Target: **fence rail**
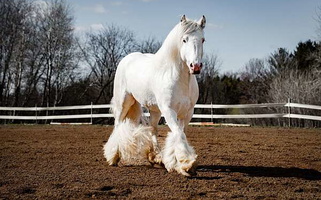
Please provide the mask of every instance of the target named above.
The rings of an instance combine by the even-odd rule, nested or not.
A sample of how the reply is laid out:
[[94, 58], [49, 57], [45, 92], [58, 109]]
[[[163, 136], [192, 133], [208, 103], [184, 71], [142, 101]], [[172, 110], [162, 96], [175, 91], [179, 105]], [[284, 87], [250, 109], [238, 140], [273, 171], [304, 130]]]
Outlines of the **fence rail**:
[[[108, 113], [102, 114], [94, 114], [93, 111], [95, 109], [110, 109], [112, 105], [108, 104], [94, 105], [89, 105], [71, 106], [49, 107], [0, 107], [0, 111], [10, 111], [11, 115], [0, 115], [0, 119], [5, 120], [45, 120], [68, 119], [83, 119], [87, 118], [92, 120], [94, 118], [110, 118], [114, 116]], [[214, 115], [212, 111], [211, 114], [194, 114], [192, 118], [205, 119], [235, 119], [248, 118], [246, 119], [255, 118], [294, 118], [301, 119], [316, 120], [321, 121], [321, 116], [304, 115], [298, 114], [293, 114], [289, 112], [285, 113], [261, 114], [245, 114], [221, 115], [215, 114]], [[224, 109], [237, 108], [241, 109], [248, 108], [260, 108], [277, 107], [298, 108], [318, 110], [321, 110], [321, 106], [295, 103], [268, 103], [264, 104], [244, 104], [230, 105], [208, 104], [196, 104], [195, 108], [211, 109], [211, 111], [214, 109]], [[43, 111], [71, 110], [86, 110], [84, 109], [90, 110], [90, 114], [64, 115], [38, 115], [38, 112]], [[15, 115], [16, 111], [34, 111], [35, 114], [32, 116], [20, 116]], [[149, 116], [149, 113], [145, 113], [146, 116]]]

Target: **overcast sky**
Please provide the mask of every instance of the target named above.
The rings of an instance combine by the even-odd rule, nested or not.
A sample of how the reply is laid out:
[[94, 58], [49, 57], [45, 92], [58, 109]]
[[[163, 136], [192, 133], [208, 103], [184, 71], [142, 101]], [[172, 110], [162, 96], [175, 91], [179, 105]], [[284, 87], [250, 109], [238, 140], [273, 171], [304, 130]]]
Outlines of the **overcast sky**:
[[265, 58], [278, 48], [283, 47], [291, 51], [294, 50], [298, 42], [305, 41], [309, 39], [316, 40], [317, 23], [315, 19], [321, 5], [321, 0], [210, 0], [96, 0], [67, 0], [73, 10], [75, 18], [75, 28], [78, 33], [91, 29], [94, 30], [100, 29], [103, 25], [115, 24], [132, 30], [139, 39], [152, 36], [158, 40], [163, 41], [172, 28], [179, 22], [180, 16], [184, 14], [189, 18], [198, 20], [204, 14], [207, 19], [207, 26], [205, 29], [205, 53], [216, 53], [222, 62], [221, 72], [232, 71], [236, 72], [242, 68], [251, 58]]

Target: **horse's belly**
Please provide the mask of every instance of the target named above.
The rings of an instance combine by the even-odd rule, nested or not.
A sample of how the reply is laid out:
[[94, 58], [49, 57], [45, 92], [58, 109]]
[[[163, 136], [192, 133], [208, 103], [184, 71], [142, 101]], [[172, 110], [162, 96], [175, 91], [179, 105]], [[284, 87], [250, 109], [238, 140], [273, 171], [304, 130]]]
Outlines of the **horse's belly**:
[[158, 112], [160, 112], [160, 110], [158, 106], [159, 105], [154, 104], [156, 105], [144, 105], [144, 107], [148, 108], [149, 111]]
[[157, 102], [156, 104], [156, 99], [154, 95], [146, 95], [148, 96], [144, 96], [140, 98], [141, 97], [134, 98], [143, 106], [149, 108], [157, 108], [158, 110]]
[[156, 98], [154, 94], [143, 86], [141, 87], [133, 87], [132, 90], [130, 90], [131, 93], [135, 99], [137, 101], [143, 106], [149, 108], [153, 108], [158, 109]]

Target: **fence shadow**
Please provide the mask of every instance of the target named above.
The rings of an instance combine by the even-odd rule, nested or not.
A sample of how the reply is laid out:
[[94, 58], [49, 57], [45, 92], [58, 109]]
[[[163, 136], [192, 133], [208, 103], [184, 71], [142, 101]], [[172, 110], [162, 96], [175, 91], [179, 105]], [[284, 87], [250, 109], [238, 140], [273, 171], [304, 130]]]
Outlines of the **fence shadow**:
[[313, 169], [304, 169], [292, 167], [291, 168], [275, 167], [250, 166], [241, 166], [221, 165], [201, 165], [197, 167], [197, 172], [205, 172], [203, 171], [209, 172], [226, 173], [230, 173], [237, 172], [246, 174], [251, 177], [291, 177], [303, 179], [308, 180], [321, 180], [321, 172], [318, 171]]

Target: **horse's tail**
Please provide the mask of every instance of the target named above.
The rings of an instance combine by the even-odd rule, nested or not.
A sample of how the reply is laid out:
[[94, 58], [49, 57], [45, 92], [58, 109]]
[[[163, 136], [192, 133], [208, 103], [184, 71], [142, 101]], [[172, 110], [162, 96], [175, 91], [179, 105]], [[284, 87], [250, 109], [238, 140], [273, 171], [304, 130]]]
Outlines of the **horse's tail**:
[[110, 106], [109, 111], [110, 114], [114, 114], [115, 106], [115, 102], [114, 97], [113, 97], [110, 102]]
[[154, 151], [153, 147], [152, 138], [152, 133], [150, 127], [142, 125], [138, 125], [127, 119], [115, 126], [113, 131], [108, 141], [104, 147], [104, 155], [109, 165], [117, 165], [120, 159], [121, 159], [128, 163], [132, 163], [134, 161], [141, 160], [144, 158], [149, 158], [151, 153]]

